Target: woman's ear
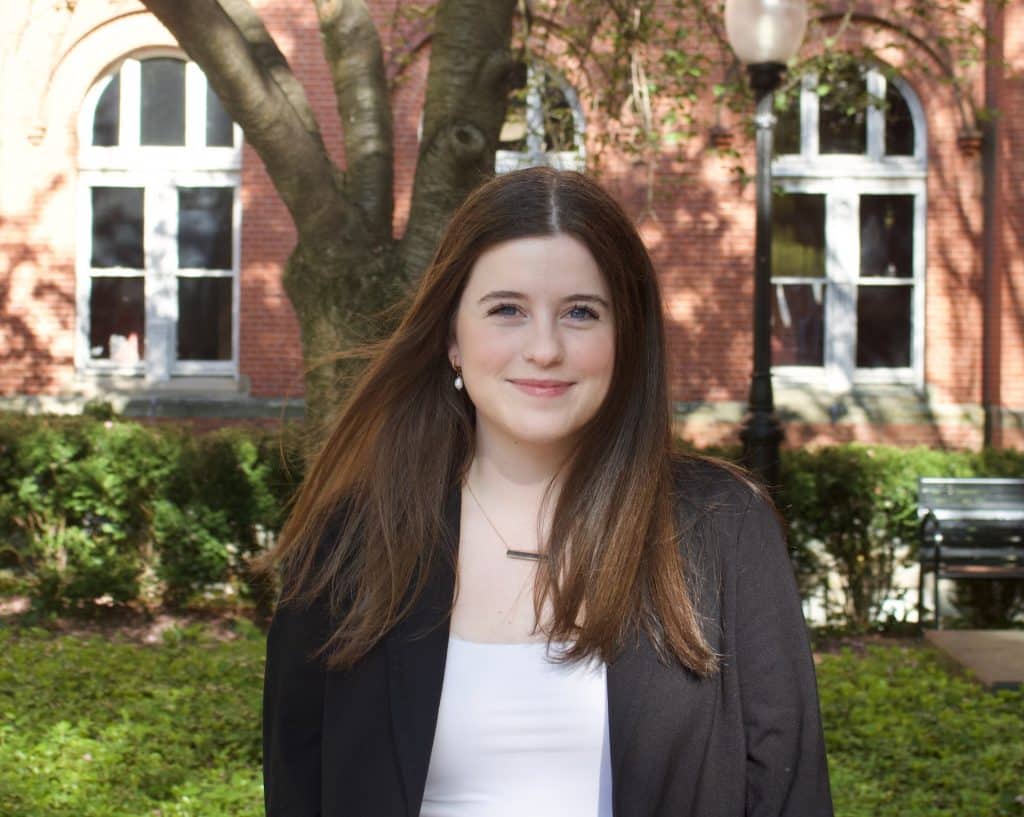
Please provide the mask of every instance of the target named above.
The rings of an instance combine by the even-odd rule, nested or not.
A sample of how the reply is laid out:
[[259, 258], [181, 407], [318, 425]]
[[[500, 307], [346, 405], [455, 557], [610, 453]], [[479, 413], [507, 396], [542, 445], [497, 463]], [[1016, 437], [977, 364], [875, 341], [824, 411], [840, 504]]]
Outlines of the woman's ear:
[[461, 358], [459, 352], [457, 340], [455, 338], [453, 334], [449, 340], [448, 351], [448, 358], [453, 369], [461, 367]]

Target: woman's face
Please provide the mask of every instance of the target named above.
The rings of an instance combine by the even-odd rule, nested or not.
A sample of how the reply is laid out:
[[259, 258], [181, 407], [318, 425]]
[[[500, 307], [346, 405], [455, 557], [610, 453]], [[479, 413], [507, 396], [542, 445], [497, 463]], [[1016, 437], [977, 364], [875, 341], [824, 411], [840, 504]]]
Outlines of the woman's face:
[[614, 364], [615, 330], [609, 292], [600, 269], [585, 245], [566, 234], [512, 240], [492, 247], [480, 256], [473, 268], [457, 308], [448, 358], [461, 369], [466, 391], [476, 409], [478, 445], [489, 441], [571, 448], [578, 430], [596, 414], [609, 388]]

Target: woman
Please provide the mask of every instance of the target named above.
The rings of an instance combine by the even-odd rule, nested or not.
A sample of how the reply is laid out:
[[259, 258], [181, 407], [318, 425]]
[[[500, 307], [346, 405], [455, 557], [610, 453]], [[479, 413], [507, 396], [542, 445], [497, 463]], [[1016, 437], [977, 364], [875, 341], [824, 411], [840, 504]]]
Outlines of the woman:
[[436, 817], [693, 815], [697, 817], [825, 817], [831, 808], [813, 668], [793, 575], [772, 506], [746, 480], [711, 462], [673, 458], [661, 302], [650, 258], [629, 219], [608, 195], [583, 175], [536, 168], [498, 177], [479, 188], [455, 214], [399, 328], [382, 346], [341, 410], [299, 493], [278, 545], [266, 562], [281, 565], [285, 585], [268, 637], [264, 706], [264, 770], [267, 813], [273, 817]]

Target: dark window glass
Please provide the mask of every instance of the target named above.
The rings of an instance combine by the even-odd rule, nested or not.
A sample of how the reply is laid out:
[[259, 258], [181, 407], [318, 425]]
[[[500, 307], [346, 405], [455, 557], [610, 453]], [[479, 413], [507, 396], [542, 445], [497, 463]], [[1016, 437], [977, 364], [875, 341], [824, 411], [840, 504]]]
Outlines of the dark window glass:
[[824, 154], [862, 154], [866, 152], [866, 110], [868, 102], [865, 78], [857, 66], [850, 65], [831, 74], [823, 81], [826, 91], [819, 101], [819, 153]]
[[[506, 116], [499, 138], [499, 150], [524, 152], [530, 149], [528, 136], [532, 133], [543, 137], [543, 150], [547, 152], [575, 150], [575, 122], [571, 106], [565, 93], [557, 82], [546, 74], [534, 75], [534, 85], [517, 89], [510, 95], [506, 109]], [[528, 102], [531, 98], [540, 108], [528, 109]]]
[[858, 289], [856, 366], [865, 368], [886, 367], [905, 367], [910, 365], [912, 286], [860, 285]]
[[144, 265], [143, 236], [143, 188], [95, 187], [91, 189], [92, 203], [92, 240], [91, 267], [98, 268], [124, 267], [140, 270]]
[[140, 144], [152, 146], [183, 146], [185, 142], [185, 62], [171, 58], [148, 59], [141, 63], [141, 105]]
[[823, 277], [825, 273], [825, 196], [820, 194], [777, 194], [773, 196], [772, 269], [773, 276]]
[[92, 143], [95, 146], [117, 146], [119, 141], [120, 89], [119, 73], [113, 76], [100, 96], [94, 112]]
[[232, 325], [232, 278], [199, 278], [178, 276], [178, 296], [179, 316], [177, 328], [177, 356], [179, 360], [230, 360], [232, 355], [231, 343]]
[[575, 124], [571, 107], [561, 87], [550, 77], [545, 76], [542, 83], [541, 96], [544, 130], [544, 148], [545, 152], [568, 151], [575, 149]]
[[786, 107], [775, 107], [776, 124], [774, 130], [774, 151], [775, 155], [799, 154], [801, 150], [800, 98], [799, 94], [794, 97], [785, 98]]
[[93, 277], [91, 283], [89, 312], [90, 322], [89, 333], [90, 355], [91, 359], [102, 359], [130, 365], [139, 361], [144, 357], [144, 279], [140, 277]]
[[791, 365], [822, 366], [824, 358], [824, 314], [826, 287], [824, 283], [809, 284], [777, 284], [773, 287], [772, 316], [772, 360], [774, 365]]
[[219, 98], [211, 87], [207, 84], [206, 105], [206, 141], [208, 146], [215, 147], [229, 147], [233, 145], [233, 130], [232, 121], [221, 103]]
[[914, 128], [908, 103], [892, 81], [887, 84], [886, 97], [885, 124], [885, 152], [889, 155], [902, 155], [911, 156], [914, 152]]
[[510, 96], [507, 106], [505, 119], [499, 137], [498, 149], [508, 151], [523, 152], [527, 150], [527, 143], [526, 138], [527, 132], [525, 95], [525, 90], [521, 89]]
[[914, 197], [910, 195], [861, 195], [860, 200], [860, 238], [861, 256], [860, 273], [861, 277], [879, 276], [913, 278], [913, 231]]
[[189, 268], [230, 270], [232, 266], [232, 219], [233, 187], [202, 187], [198, 188], [179, 188], [179, 217], [178, 240], [179, 268]]

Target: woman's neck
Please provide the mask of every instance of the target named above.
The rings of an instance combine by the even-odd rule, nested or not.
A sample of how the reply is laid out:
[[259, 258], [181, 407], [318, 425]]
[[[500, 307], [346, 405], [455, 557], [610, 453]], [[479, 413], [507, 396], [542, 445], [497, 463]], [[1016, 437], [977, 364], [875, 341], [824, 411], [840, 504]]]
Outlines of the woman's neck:
[[553, 481], [557, 484], [557, 478], [567, 456], [563, 451], [549, 447], [531, 446], [478, 437], [468, 475], [473, 486], [493, 496], [502, 496], [517, 503], [532, 500], [538, 504]]

